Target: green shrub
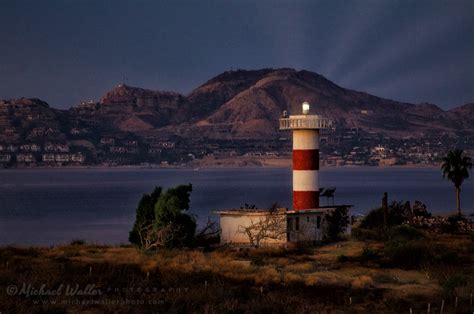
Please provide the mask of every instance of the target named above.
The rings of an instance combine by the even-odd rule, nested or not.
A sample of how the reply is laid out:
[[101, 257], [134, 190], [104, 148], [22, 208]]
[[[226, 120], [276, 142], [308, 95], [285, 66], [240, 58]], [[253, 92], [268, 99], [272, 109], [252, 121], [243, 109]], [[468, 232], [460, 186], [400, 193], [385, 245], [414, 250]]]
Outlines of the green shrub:
[[386, 284], [398, 283], [399, 281], [394, 277], [387, 274], [377, 274], [372, 277], [375, 283]]
[[450, 233], [453, 234], [458, 232], [459, 231], [459, 227], [458, 222], [461, 222], [467, 220], [461, 216], [457, 215], [451, 215], [453, 216], [449, 216], [447, 220], [447, 224], [442, 225], [442, 232], [446, 233]]
[[467, 281], [466, 277], [460, 274], [456, 274], [446, 278], [446, 280], [441, 284], [445, 297], [450, 297], [454, 296], [456, 288], [466, 286], [468, 281]]
[[351, 259], [348, 256], [344, 255], [339, 255], [337, 258], [337, 262], [342, 263], [348, 262]]
[[399, 225], [401, 226], [396, 226], [389, 229], [388, 235], [390, 240], [407, 241], [412, 240], [423, 239], [425, 236], [423, 232], [415, 228], [408, 225]]
[[40, 253], [39, 248], [33, 247], [25, 248], [9, 246], [4, 248], [0, 251], [0, 260], [6, 260], [11, 258], [15, 256], [32, 257], [38, 257]]
[[352, 236], [358, 239], [363, 241], [368, 240], [374, 240], [379, 241], [386, 240], [386, 235], [383, 229], [382, 228], [372, 229], [359, 228], [361, 227], [357, 228], [353, 228], [352, 231]]
[[[387, 225], [390, 226], [400, 225], [408, 220], [410, 215], [407, 206], [402, 203], [404, 202], [398, 202], [394, 201], [388, 206], [387, 215]], [[361, 228], [366, 229], [378, 229], [384, 226], [384, 211], [382, 207], [371, 210], [366, 216], [365, 216], [360, 225]]]
[[85, 240], [81, 239], [75, 239], [71, 241], [70, 244], [70, 245], [74, 246], [78, 246], [83, 245], [85, 244]]
[[341, 239], [341, 235], [349, 223], [348, 209], [345, 207], [338, 207], [330, 213], [325, 215], [325, 217], [327, 224], [326, 236], [329, 241], [337, 241]]
[[313, 242], [303, 241], [301, 242], [296, 244], [292, 250], [292, 254], [299, 255], [309, 255], [314, 254], [314, 249], [318, 244], [317, 244]]
[[265, 264], [265, 260], [264, 256], [260, 255], [256, 255], [251, 258], [251, 265], [258, 266], [264, 266]]
[[449, 265], [453, 265], [458, 263], [460, 262], [460, 258], [458, 254], [456, 252], [452, 251], [446, 251], [442, 253], [437, 260], [439, 262], [443, 264]]
[[72, 246], [68, 247], [67, 246], [64, 250], [63, 257], [68, 258], [80, 256], [80, 249]]
[[359, 257], [358, 260], [363, 263], [367, 262], [374, 261], [380, 258], [379, 254], [375, 251], [366, 246], [367, 247], [364, 247], [363, 251]]
[[385, 243], [384, 254], [388, 259], [390, 266], [406, 269], [416, 269], [422, 266], [433, 262], [435, 256], [434, 247], [425, 241], [419, 240], [402, 241], [398, 240], [392, 240]]
[[412, 208], [413, 216], [419, 216], [423, 217], [428, 218], [432, 217], [431, 213], [428, 212], [425, 204], [417, 200], [416, 199]]

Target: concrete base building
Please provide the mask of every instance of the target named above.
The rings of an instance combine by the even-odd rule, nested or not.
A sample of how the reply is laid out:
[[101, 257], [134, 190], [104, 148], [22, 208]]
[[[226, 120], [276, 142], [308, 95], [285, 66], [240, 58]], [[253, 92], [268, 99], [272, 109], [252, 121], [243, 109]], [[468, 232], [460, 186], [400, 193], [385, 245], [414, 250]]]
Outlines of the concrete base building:
[[[291, 242], [320, 242], [324, 239], [327, 226], [325, 216], [327, 214], [339, 207], [345, 207], [349, 209], [350, 205], [343, 205], [339, 206], [321, 207], [316, 209], [301, 211], [282, 209], [275, 213], [268, 210], [258, 210], [232, 209], [215, 212], [220, 215], [221, 238], [221, 244], [262, 246], [269, 245], [281, 245]], [[351, 228], [350, 223], [343, 233], [350, 234]]]

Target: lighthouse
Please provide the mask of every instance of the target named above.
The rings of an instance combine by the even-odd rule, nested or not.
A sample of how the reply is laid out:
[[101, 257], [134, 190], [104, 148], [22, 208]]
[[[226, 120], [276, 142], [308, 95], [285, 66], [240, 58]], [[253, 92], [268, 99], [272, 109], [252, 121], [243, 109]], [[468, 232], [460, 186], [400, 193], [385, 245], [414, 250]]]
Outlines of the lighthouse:
[[310, 114], [310, 105], [307, 101], [302, 104], [302, 114], [286, 116], [280, 119], [280, 130], [292, 130], [293, 136], [293, 149], [292, 154], [293, 176], [293, 211], [299, 211], [319, 208], [319, 147], [320, 129], [331, 128], [331, 121], [318, 115]]
[[[332, 205], [321, 206], [319, 202], [320, 196], [320, 190], [324, 190], [323, 195], [332, 198], [335, 188], [319, 189], [319, 152], [320, 130], [332, 128], [332, 121], [319, 115], [310, 114], [310, 104], [306, 101], [302, 106], [302, 113], [288, 116], [286, 110], [279, 121], [281, 130], [292, 130], [293, 140], [292, 162], [293, 166], [293, 203], [292, 208], [266, 209], [236, 209], [220, 210], [216, 212], [220, 215], [221, 243], [230, 244], [250, 244], [255, 245], [254, 239], [261, 236], [262, 243], [279, 245], [290, 242], [318, 242], [324, 239], [327, 229], [327, 216], [336, 210], [348, 210], [353, 205], [334, 205], [334, 198]], [[350, 234], [352, 226], [348, 225], [344, 227], [344, 234]]]

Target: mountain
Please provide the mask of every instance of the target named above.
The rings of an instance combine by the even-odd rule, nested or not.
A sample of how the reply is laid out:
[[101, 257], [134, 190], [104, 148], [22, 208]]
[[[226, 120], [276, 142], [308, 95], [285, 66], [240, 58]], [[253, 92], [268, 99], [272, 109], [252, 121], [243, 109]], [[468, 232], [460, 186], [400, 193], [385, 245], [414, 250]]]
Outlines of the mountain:
[[127, 132], [139, 132], [156, 129], [162, 127], [172, 124], [183, 122], [187, 117], [180, 115], [186, 100], [183, 96], [177, 93], [165, 91], [154, 91], [120, 84], [116, 87], [104, 95], [98, 103], [84, 103], [71, 109], [71, 114], [79, 119], [93, 119], [101, 121], [102, 125], [106, 126], [111, 129], [116, 129]]
[[[68, 122], [67, 111], [52, 108], [45, 102], [38, 99], [34, 99], [20, 98], [21, 99], [4, 100], [0, 100], [0, 131], [0, 141], [9, 143], [21, 141], [31, 137], [37, 133], [41, 134], [47, 131], [50, 133], [54, 133], [59, 133], [67, 127]], [[42, 127], [41, 132], [38, 128]]]
[[[433, 104], [410, 104], [382, 98], [365, 93], [344, 88], [313, 72], [284, 68], [272, 69], [227, 71], [211, 79], [188, 94], [184, 95], [170, 91], [156, 91], [121, 84], [105, 94], [99, 101], [83, 103], [68, 110], [58, 110], [37, 99], [24, 99], [3, 101], [0, 127], [15, 127], [26, 133], [36, 125], [46, 125], [65, 133], [74, 128], [88, 128], [98, 132], [130, 132], [140, 137], [156, 134], [178, 135], [185, 138], [201, 137], [229, 139], [270, 139], [278, 137], [278, 120], [284, 110], [296, 115], [301, 111], [301, 102], [308, 101], [311, 105], [310, 112], [333, 119], [337, 128], [357, 128], [366, 132], [384, 134], [394, 138], [420, 138], [433, 134], [442, 134], [453, 136], [459, 133], [474, 132], [474, 103], [470, 103], [457, 108], [445, 111]], [[16, 107], [24, 109], [15, 111]]]
[[[193, 109], [192, 119], [187, 120], [186, 128], [190, 134], [201, 131], [211, 135], [217, 129], [227, 128], [232, 136], [239, 138], [271, 137], [277, 135], [278, 119], [284, 110], [296, 114], [301, 112], [301, 102], [306, 101], [311, 103], [311, 113], [317, 113], [334, 120], [337, 126], [347, 128], [355, 127], [368, 132], [382, 133], [398, 138], [409, 137], [420, 137], [434, 133], [446, 133], [452, 135], [461, 130], [474, 130], [474, 117], [460, 114], [456, 109], [445, 111], [435, 105], [402, 103], [343, 88], [315, 73], [307, 71], [297, 71], [293, 69], [265, 69], [256, 71], [232, 71], [226, 72], [212, 79], [192, 92], [187, 98]], [[466, 111], [462, 106], [458, 110]]]

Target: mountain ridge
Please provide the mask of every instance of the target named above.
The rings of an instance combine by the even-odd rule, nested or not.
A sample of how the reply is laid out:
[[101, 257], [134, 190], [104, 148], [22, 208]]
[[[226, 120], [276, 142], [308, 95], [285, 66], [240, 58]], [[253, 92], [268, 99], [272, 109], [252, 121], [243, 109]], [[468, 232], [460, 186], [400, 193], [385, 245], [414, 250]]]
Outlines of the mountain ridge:
[[[65, 110], [57, 109], [38, 99], [29, 99], [32, 103], [56, 113], [66, 125], [65, 119], [79, 123], [94, 120], [110, 131], [115, 129], [125, 132], [131, 132], [141, 136], [160, 131], [191, 137], [197, 134], [210, 137], [220, 137], [214, 132], [226, 133], [225, 138], [273, 138], [278, 136], [278, 119], [284, 110], [295, 114], [300, 111], [300, 104], [304, 101], [311, 102], [311, 112], [323, 115], [334, 120], [337, 127], [350, 128], [359, 128], [367, 132], [386, 134], [396, 138], [411, 137], [420, 137], [433, 133], [445, 133], [453, 137], [457, 132], [467, 132], [474, 131], [474, 103], [468, 103], [448, 110], [444, 110], [433, 104], [426, 103], [414, 104], [392, 100], [341, 87], [319, 74], [310, 71], [287, 68], [267, 69], [226, 71], [215, 76], [185, 95], [171, 91], [154, 90], [120, 84], [104, 94], [99, 101], [84, 103]], [[21, 104], [29, 101], [22, 99], [2, 101]]]

